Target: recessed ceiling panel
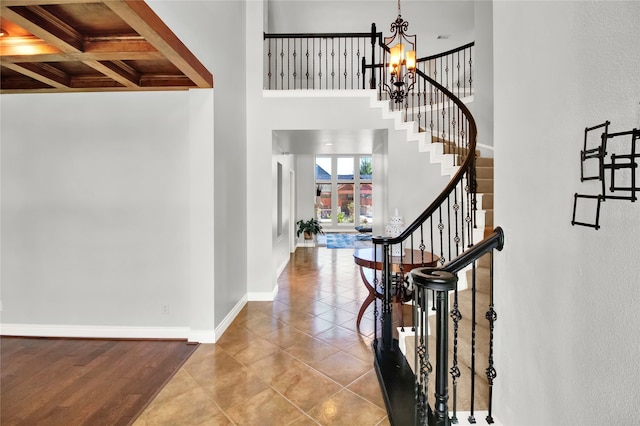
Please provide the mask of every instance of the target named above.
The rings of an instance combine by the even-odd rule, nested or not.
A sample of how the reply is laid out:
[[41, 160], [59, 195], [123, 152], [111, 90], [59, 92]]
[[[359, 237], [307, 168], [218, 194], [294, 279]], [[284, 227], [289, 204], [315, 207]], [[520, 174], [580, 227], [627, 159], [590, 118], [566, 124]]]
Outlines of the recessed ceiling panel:
[[150, 8], [143, 0], [3, 0], [0, 7], [3, 34], [0, 38], [1, 93], [56, 92], [126, 90], [183, 90], [191, 88], [213, 88], [213, 76]]

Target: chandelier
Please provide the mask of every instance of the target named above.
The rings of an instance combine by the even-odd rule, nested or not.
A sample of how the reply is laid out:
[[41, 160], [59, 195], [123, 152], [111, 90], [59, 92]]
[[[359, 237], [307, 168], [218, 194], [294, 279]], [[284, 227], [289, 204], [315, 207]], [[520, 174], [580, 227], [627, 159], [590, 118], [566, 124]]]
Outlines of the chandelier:
[[415, 81], [416, 57], [416, 35], [407, 35], [408, 22], [402, 19], [401, 15], [400, 0], [398, 0], [398, 16], [394, 22], [392, 22], [390, 28], [392, 36], [384, 38], [383, 62], [388, 68], [389, 79], [384, 81], [384, 89], [391, 100], [398, 104], [402, 103], [407, 97], [414, 85]]

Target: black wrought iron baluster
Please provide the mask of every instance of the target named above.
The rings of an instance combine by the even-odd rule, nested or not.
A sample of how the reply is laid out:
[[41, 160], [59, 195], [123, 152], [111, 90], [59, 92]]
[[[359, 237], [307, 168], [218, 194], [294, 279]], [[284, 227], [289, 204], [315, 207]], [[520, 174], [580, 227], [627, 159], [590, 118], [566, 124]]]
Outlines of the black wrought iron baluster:
[[293, 73], [291, 74], [293, 78], [293, 86], [294, 90], [297, 89], [297, 83], [296, 79], [297, 75], [297, 65], [296, 67], [297, 52], [296, 48], [295, 39], [294, 40], [294, 46], [292, 54], [292, 58], [291, 62], [293, 62]]
[[473, 64], [471, 52], [470, 50], [469, 57], [469, 82], [470, 94], [472, 94], [473, 93], [472, 88], [473, 79], [472, 76], [472, 62]]
[[305, 74], [304, 74], [307, 79], [307, 91], [309, 88], [309, 39], [307, 39], [307, 50], [304, 55], [307, 59], [307, 65]]
[[444, 85], [447, 89], [451, 90], [451, 87], [449, 83], [449, 55], [446, 56], [445, 74], [445, 78], [446, 84]]
[[[435, 253], [434, 239], [433, 230], [434, 232], [433, 215], [429, 217], [430, 223], [430, 237], [431, 253]], [[435, 311], [435, 292], [432, 291], [432, 310]]]
[[316, 40], [312, 40], [312, 52], [311, 56], [312, 60], [312, 66], [311, 70], [312, 80], [312, 88], [315, 89], [316, 85]]
[[438, 64], [440, 61], [440, 60], [436, 58], [434, 61], [433, 74], [433, 78], [436, 82], [441, 83], [438, 79], [438, 74], [439, 76], [438, 69]]
[[[356, 62], [355, 60], [356, 64], [360, 64], [362, 58], [363, 59], [364, 59], [364, 55], [361, 56], [361, 48], [360, 44], [362, 40], [358, 39], [357, 43]], [[360, 68], [357, 68], [355, 82], [356, 80], [356, 86], [360, 80], [361, 74]], [[362, 69], [362, 74], [364, 77], [364, 66]], [[364, 86], [363, 84], [363, 88], [365, 88]]]
[[414, 336], [414, 349], [415, 385], [415, 414], [416, 424], [425, 424], [428, 419], [428, 412], [429, 408], [428, 399], [428, 387], [429, 375], [431, 371], [431, 366], [429, 362], [428, 337], [428, 328], [426, 316], [427, 308], [427, 288], [423, 287], [416, 287], [416, 301], [414, 311], [414, 324], [418, 324], [417, 330]]
[[[331, 78], [331, 88], [335, 90], [335, 39], [331, 37], [331, 74], [330, 72]], [[328, 84], [327, 87], [328, 89]]]
[[447, 146], [450, 145], [448, 139], [447, 141], [446, 132], [446, 126], [447, 128], [446, 120], [447, 122], [446, 117], [445, 103], [444, 92], [442, 95], [442, 102], [440, 106], [441, 107], [442, 125], [442, 131], [441, 136], [442, 140], [447, 142], [445, 144], [448, 148], [445, 152], [451, 153], [451, 148]]
[[455, 233], [454, 237], [455, 249], [455, 256], [459, 255], [460, 251], [460, 244], [459, 227], [458, 229], [459, 222], [459, 218], [458, 213], [459, 215], [460, 206], [458, 203], [457, 191], [457, 187], [453, 189], [454, 202], [453, 206], [454, 216], [454, 227]]
[[440, 264], [443, 266], [447, 259], [444, 252], [444, 232], [443, 232], [445, 227], [443, 222], [442, 213], [442, 205], [440, 205], [438, 209], [439, 219], [438, 228], [439, 232], [440, 244]]
[[[457, 127], [454, 129], [457, 146], [464, 147], [462, 136], [460, 132], [461, 125], [464, 118], [464, 117], [460, 108], [456, 108], [457, 114]], [[464, 163], [461, 157], [458, 161], [458, 165], [460, 166]]]
[[444, 82], [443, 78], [444, 70], [443, 65], [444, 67], [444, 60], [445, 59], [441, 58], [437, 61], [440, 62], [440, 80], [435, 80], [439, 83], [443, 86], [444, 86]]
[[416, 121], [418, 128], [418, 132], [422, 132], [422, 125], [421, 121], [422, 115], [422, 100], [421, 102], [422, 96], [422, 79], [418, 79], [417, 84], [416, 92], [417, 94], [417, 112], [415, 112], [414, 121]]
[[451, 227], [451, 205], [450, 194], [447, 198], [447, 232], [448, 254], [448, 259], [452, 259], [451, 234], [452, 236]]
[[486, 374], [489, 386], [489, 391], [488, 414], [486, 418], [487, 423], [491, 424], [495, 421], [492, 416], [492, 407], [493, 385], [494, 381], [497, 376], [497, 373], [494, 367], [493, 351], [494, 331], [494, 325], [498, 315], [494, 309], [493, 293], [494, 295], [493, 280], [494, 261], [493, 257], [494, 253], [492, 249], [489, 254], [490, 258], [490, 279], [489, 294], [490, 302], [489, 309], [485, 316], [489, 323], [489, 328], [490, 332], [489, 339], [489, 345], [488, 366], [486, 370]]
[[447, 104], [446, 108], [447, 116], [447, 139], [451, 142], [449, 142], [452, 147], [452, 154], [454, 154], [454, 158], [453, 165], [456, 165], [455, 157], [458, 153], [456, 143], [455, 145], [455, 140], [452, 136], [452, 132], [451, 111], [451, 98], [447, 96]]
[[[353, 39], [351, 39], [351, 56], [350, 54], [351, 60], [351, 87], [353, 90], [353, 78], [354, 74], [353, 69], [353, 61], [354, 57], [353, 50]], [[347, 68], [345, 65], [344, 74], [344, 87], [346, 90], [347, 86]], [[345, 55], [344, 59], [346, 65], [347, 57], [347, 51], [345, 47]]]
[[459, 423], [456, 415], [457, 411], [457, 381], [461, 374], [458, 363], [458, 347], [459, 323], [462, 319], [462, 315], [458, 308], [459, 307], [458, 300], [458, 290], [457, 286], [454, 292], [454, 302], [450, 314], [453, 322], [454, 330], [454, 335], [452, 365], [450, 372], [452, 380], [452, 392], [453, 396], [452, 409], [452, 415], [451, 422], [454, 424]]
[[471, 423], [477, 423], [474, 415], [475, 411], [475, 366], [476, 344], [476, 260], [472, 264], [472, 302], [471, 325], [472, 330], [471, 343], [471, 363], [470, 367], [471, 369], [470, 374], [471, 378], [470, 393], [470, 414], [467, 420]]
[[436, 89], [434, 87], [430, 85], [430, 127], [429, 125], [431, 133], [430, 137], [431, 141], [429, 142], [433, 143], [434, 129], [435, 129], [434, 120], [434, 98], [436, 95]]
[[461, 247], [464, 251], [465, 243], [465, 224], [464, 220], [465, 216], [465, 204], [464, 189], [462, 181], [456, 186], [455, 190], [457, 194], [458, 186], [460, 191], [461, 222]]
[[272, 56], [271, 43], [271, 39], [269, 39], [268, 44], [268, 89], [271, 90], [272, 88], [271, 84], [272, 72]]
[[473, 206], [472, 202], [471, 185], [471, 179], [472, 171], [471, 166], [466, 172], [464, 182], [465, 180], [465, 188], [467, 203], [467, 214], [465, 217], [465, 225], [467, 232], [468, 239], [468, 243], [467, 247], [471, 247], [473, 245], [472, 224], [472, 214]]
[[280, 81], [281, 79], [280, 85], [281, 89], [284, 89], [284, 39], [281, 40], [280, 59], [281, 64], [280, 75]]
[[461, 69], [460, 60], [460, 51], [458, 51], [457, 54], [456, 71], [457, 69], [456, 88], [456, 96], [460, 98], [460, 67]]
[[[322, 88], [322, 75], [323, 77], [322, 68], [322, 40], [321, 38], [319, 42], [318, 61], [318, 69], [319, 67], [318, 80], [319, 80], [318, 89], [321, 90]], [[326, 43], [326, 38], [325, 41]]]
[[326, 56], [325, 61], [325, 71], [324, 76], [325, 74], [325, 89], [329, 90], [329, 74], [330, 76], [329, 69], [329, 58], [330, 56], [328, 43], [328, 39], [325, 38], [325, 52]]
[[[466, 66], [467, 63], [466, 58], [467, 53], [466, 48], [463, 53], [463, 59], [465, 66], [465, 77], [467, 73]], [[466, 86], [467, 88], [466, 80], [464, 84], [465, 89], [464, 90], [466, 96]]]
[[302, 39], [302, 37], [299, 41], [299, 53], [300, 51], [299, 58], [299, 65], [300, 85], [300, 89], [304, 89], [303, 76], [303, 72], [304, 68], [303, 63], [304, 59], [303, 58], [303, 50], [304, 52], [303, 45], [304, 41], [309, 39]]
[[472, 187], [472, 229], [477, 229], [477, 179], [475, 154], [470, 152], [469, 155], [472, 155], [470, 163], [471, 163]]

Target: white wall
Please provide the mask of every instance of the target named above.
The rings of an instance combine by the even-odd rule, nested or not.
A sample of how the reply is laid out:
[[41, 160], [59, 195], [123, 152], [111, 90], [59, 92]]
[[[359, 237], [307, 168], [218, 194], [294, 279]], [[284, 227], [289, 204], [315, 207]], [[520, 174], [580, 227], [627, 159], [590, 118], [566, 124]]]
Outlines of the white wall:
[[495, 162], [495, 202], [496, 224], [505, 228], [505, 250], [497, 255], [496, 289], [497, 323], [497, 414], [504, 424], [569, 425], [635, 424], [638, 420], [640, 365], [638, 354], [640, 322], [640, 268], [640, 204], [627, 201], [608, 201], [602, 206], [600, 230], [570, 225], [574, 192], [591, 193], [597, 186], [580, 183], [579, 158], [585, 128], [610, 119], [612, 132], [640, 127], [640, 2], [529, 2], [494, 2]]
[[474, 100], [469, 107], [476, 121], [478, 132], [478, 144], [484, 157], [493, 157], [493, 152], [485, 147], [493, 147], [494, 134], [493, 129], [494, 121], [493, 112], [494, 108], [493, 101], [493, 2], [483, 0], [474, 2], [475, 42], [475, 51], [473, 61], [473, 76]]
[[[2, 322], [15, 324], [87, 326], [189, 327], [189, 191], [188, 92], [174, 93], [132, 93], [3, 95], [0, 101], [2, 105]], [[169, 304], [169, 314], [161, 314], [162, 304]]]
[[[272, 174], [271, 185], [274, 202], [271, 203], [271, 209], [266, 206], [263, 213], [271, 211], [271, 228], [272, 232], [271, 236], [273, 257], [272, 269], [276, 272], [277, 277], [288, 261], [290, 253], [290, 221], [293, 220], [290, 216], [291, 208], [291, 196], [290, 192], [291, 182], [291, 171], [295, 169], [294, 156], [288, 154], [284, 154], [278, 147], [274, 133], [272, 144]], [[278, 235], [278, 203], [277, 197], [278, 185], [281, 186], [282, 195], [280, 200], [281, 216], [281, 233]], [[281, 164], [281, 182], [278, 182], [277, 173], [278, 164]], [[250, 298], [254, 300], [261, 297], [250, 294]], [[256, 186], [266, 186], [266, 180]], [[271, 300], [276, 295], [272, 295], [266, 300]]]
[[[246, 300], [246, 246], [247, 242], [246, 213], [247, 182], [246, 177], [246, 136], [244, 34], [245, 2], [232, 0], [201, 1], [193, 0], [151, 0], [150, 5], [166, 23], [214, 75], [215, 101], [214, 131], [215, 135], [214, 157], [215, 162], [215, 321], [219, 332], [224, 330], [234, 315]], [[233, 66], [229, 66], [229, 58], [233, 58]]]
[[[2, 97], [3, 232], [16, 220], [20, 225], [3, 235], [3, 321], [78, 325], [176, 328], [177, 338], [197, 329], [197, 340], [212, 340], [214, 325], [220, 334], [246, 299], [246, 182], [245, 85], [243, 45], [245, 3], [236, 1], [181, 1], [149, 0], [150, 6], [214, 75], [216, 97], [211, 93], [192, 95], [172, 92], [139, 94], [19, 95]], [[39, 180], [32, 194], [38, 202], [25, 205], [25, 186], [40, 173], [51, 171], [49, 181]], [[77, 199], [90, 191], [78, 192], [77, 186], [109, 191], [102, 200], [91, 192], [89, 202]], [[63, 205], [62, 214], [52, 218], [49, 204]], [[108, 262], [110, 274], [95, 274], [96, 267]], [[149, 194], [141, 199], [135, 192], [142, 183]], [[160, 304], [170, 303], [170, 314], [160, 315]], [[20, 211], [37, 208], [37, 216], [24, 217]], [[82, 249], [89, 239], [99, 255]], [[36, 156], [41, 152], [50, 152], [47, 162]], [[227, 67], [230, 56], [235, 56], [234, 67]], [[231, 33], [238, 44], [226, 42]], [[110, 174], [115, 169], [119, 173], [113, 181]], [[80, 220], [65, 215], [71, 210]], [[24, 246], [25, 239], [38, 250]], [[64, 250], [52, 251], [63, 242]], [[14, 266], [4, 267], [14, 257]], [[53, 290], [47, 280], [56, 282]]]
[[[339, 32], [371, 32], [371, 24], [376, 23], [378, 32], [383, 32], [383, 36], [390, 36], [390, 26], [397, 16], [397, 2], [392, 0], [376, 1], [296, 0], [268, 0], [268, 29], [263, 30], [272, 33], [316, 33]], [[474, 40], [474, 1], [418, 0], [403, 0], [401, 4], [402, 17], [409, 23], [407, 34], [417, 34], [418, 56], [424, 57], [463, 45]], [[450, 36], [445, 39], [437, 39], [439, 35]]]

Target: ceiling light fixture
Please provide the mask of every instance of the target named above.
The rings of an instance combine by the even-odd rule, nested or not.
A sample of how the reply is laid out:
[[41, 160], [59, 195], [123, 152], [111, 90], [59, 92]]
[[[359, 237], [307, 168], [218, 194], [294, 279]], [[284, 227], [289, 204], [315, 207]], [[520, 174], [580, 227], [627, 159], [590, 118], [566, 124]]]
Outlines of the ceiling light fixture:
[[392, 36], [384, 38], [385, 47], [383, 55], [383, 62], [388, 67], [389, 79], [389, 83], [384, 83], [385, 90], [393, 101], [398, 104], [404, 102], [409, 93], [413, 88], [415, 80], [416, 58], [416, 35], [408, 35], [405, 33], [408, 29], [408, 22], [402, 19], [401, 14], [400, 0], [398, 0], [398, 16], [395, 21], [391, 23], [391, 28]]

